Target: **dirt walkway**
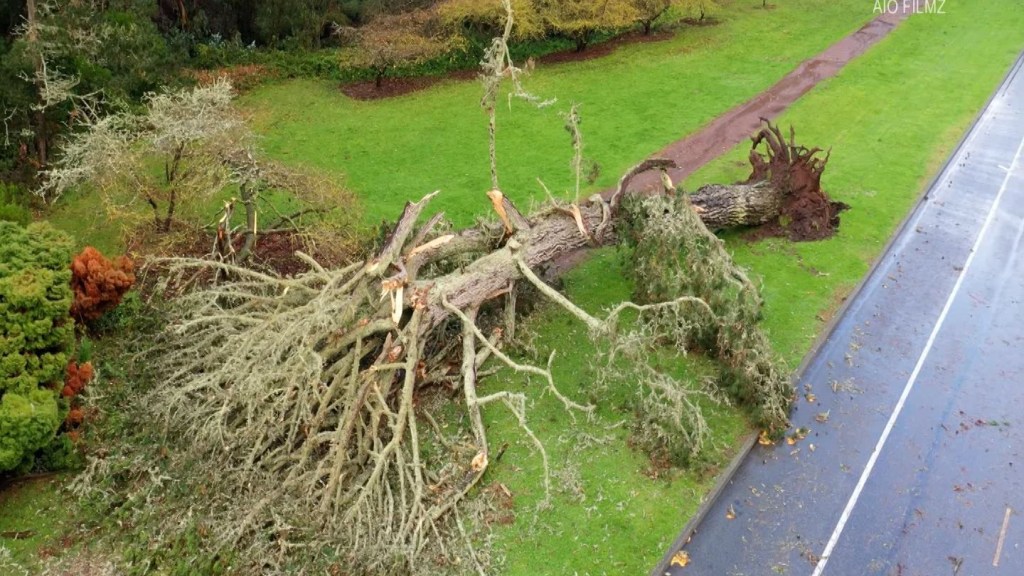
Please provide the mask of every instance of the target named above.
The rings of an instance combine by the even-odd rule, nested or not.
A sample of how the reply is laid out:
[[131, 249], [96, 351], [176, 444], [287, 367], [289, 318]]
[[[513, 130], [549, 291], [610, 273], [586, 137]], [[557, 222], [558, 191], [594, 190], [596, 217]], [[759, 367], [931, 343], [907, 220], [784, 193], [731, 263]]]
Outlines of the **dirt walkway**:
[[[653, 156], [673, 159], [680, 167], [669, 172], [673, 182], [679, 182], [704, 165], [746, 140], [760, 128], [760, 118], [773, 119], [819, 83], [835, 75], [848, 63], [865, 52], [888, 34], [910, 14], [902, 12], [880, 15], [857, 31], [834, 44], [822, 53], [804, 62], [774, 85], [747, 102], [736, 107], [711, 122], [698, 132], [672, 144]], [[642, 190], [658, 185], [660, 179], [656, 173], [648, 173], [634, 180], [631, 189]]]

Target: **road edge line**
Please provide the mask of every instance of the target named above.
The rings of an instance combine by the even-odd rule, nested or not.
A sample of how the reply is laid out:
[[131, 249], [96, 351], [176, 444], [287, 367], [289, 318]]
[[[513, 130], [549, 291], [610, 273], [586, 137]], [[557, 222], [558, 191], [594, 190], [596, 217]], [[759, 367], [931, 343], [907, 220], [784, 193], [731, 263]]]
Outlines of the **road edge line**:
[[724, 472], [720, 474], [714, 486], [701, 503], [698, 509], [669, 547], [667, 552], [662, 559], [651, 572], [650, 576], [664, 576], [669, 569], [674, 554], [686, 544], [695, 532], [728, 484], [732, 481], [739, 468], [756, 445], [759, 433], [755, 430], [745, 438], [740, 450], [732, 460]]

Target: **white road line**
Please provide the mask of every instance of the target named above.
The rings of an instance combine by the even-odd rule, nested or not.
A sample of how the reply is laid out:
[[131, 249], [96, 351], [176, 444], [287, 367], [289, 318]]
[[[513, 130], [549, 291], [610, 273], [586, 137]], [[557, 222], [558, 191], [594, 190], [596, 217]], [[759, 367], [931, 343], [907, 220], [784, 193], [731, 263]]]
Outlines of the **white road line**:
[[1012, 510], [1013, 509], [1007, 506], [1005, 513], [1004, 518], [997, 545], [993, 562], [993, 567], [998, 567], [1007, 532]]
[[995, 199], [978, 236], [937, 321], [895, 407], [839, 520], [811, 576], [821, 576], [869, 477], [882, 450], [898, 418], [932, 348], [939, 332], [945, 320], [992, 222], [1012, 176], [1019, 163], [1024, 146], [1024, 139], [1022, 139], [1006, 176]]

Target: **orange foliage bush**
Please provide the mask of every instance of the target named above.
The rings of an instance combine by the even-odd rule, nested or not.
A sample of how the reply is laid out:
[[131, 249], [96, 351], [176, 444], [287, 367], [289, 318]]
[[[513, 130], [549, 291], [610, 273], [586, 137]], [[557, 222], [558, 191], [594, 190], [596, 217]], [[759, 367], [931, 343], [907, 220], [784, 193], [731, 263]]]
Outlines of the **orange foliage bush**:
[[81, 321], [90, 321], [95, 320], [119, 304], [124, 294], [131, 288], [135, 281], [132, 261], [124, 256], [120, 256], [111, 261], [104, 257], [97, 249], [89, 246], [72, 260], [72, 279], [71, 283], [74, 294], [74, 299], [70, 314]]
[[68, 400], [71, 406], [63, 424], [63, 428], [72, 442], [77, 443], [81, 437], [79, 429], [86, 419], [85, 411], [77, 403], [75, 397], [79, 395], [94, 375], [92, 364], [88, 362], [79, 363], [72, 360], [66, 367], [64, 385], [61, 395]]
[[67, 365], [65, 376], [65, 384], [61, 395], [66, 398], [71, 398], [81, 393], [85, 386], [93, 378], [93, 368], [90, 362], [79, 363], [72, 361]]
[[77, 427], [83, 422], [84, 418], [84, 413], [81, 407], [75, 407], [71, 408], [64, 422], [70, 427]]

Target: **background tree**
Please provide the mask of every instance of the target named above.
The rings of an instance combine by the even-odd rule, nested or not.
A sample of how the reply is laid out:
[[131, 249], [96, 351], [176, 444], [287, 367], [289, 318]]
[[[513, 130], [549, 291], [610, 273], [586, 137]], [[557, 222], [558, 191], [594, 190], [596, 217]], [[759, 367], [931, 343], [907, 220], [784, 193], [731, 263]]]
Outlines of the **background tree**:
[[[158, 231], [169, 231], [179, 204], [219, 192], [230, 182], [230, 173], [221, 160], [231, 151], [248, 145], [250, 134], [230, 103], [233, 97], [230, 85], [224, 80], [212, 85], [176, 92], [149, 95], [143, 112], [137, 114], [126, 109], [91, 122], [87, 129], [71, 136], [64, 146], [65, 154], [47, 174], [47, 182], [37, 192], [52, 201], [75, 186], [86, 185], [99, 189], [109, 206], [116, 208], [141, 198], [151, 207], [155, 225]], [[150, 168], [157, 161], [162, 169], [157, 173]]]
[[4, 161], [0, 167], [9, 177], [16, 171], [24, 181], [50, 162], [56, 139], [84, 118], [115, 102], [134, 102], [168, 79], [167, 71], [173, 59], [167, 43], [151, 21], [142, 3], [127, 2], [114, 7], [75, 2], [41, 2], [30, 0], [25, 6], [23, 25], [17, 27], [11, 44], [0, 44], [3, 56], [0, 61], [0, 118], [4, 119], [4, 130], [0, 156]]
[[332, 24], [360, 26], [383, 14], [397, 14], [434, 5], [438, 0], [163, 0], [158, 0], [155, 17], [162, 29], [169, 32], [173, 30], [191, 37], [185, 40], [202, 41], [214, 37], [222, 39], [237, 39], [244, 44], [271, 45], [290, 45], [287, 40], [294, 38], [298, 47], [309, 48], [319, 47]]
[[632, 3], [638, 13], [638, 19], [646, 35], [652, 33], [654, 22], [656, 21], [666, 13], [676, 4], [684, 0], [632, 0]]
[[695, 18], [700, 22], [704, 21], [707, 16], [716, 12], [720, 8], [715, 0], [678, 0], [678, 6], [681, 11], [688, 16]]
[[[506, 13], [501, 0], [447, 0], [438, 5], [438, 13], [445, 26], [451, 29], [479, 37], [493, 38], [502, 35], [506, 17]], [[533, 38], [544, 34], [544, 25], [532, 0], [513, 0], [511, 4], [515, 14], [512, 37], [516, 39]]]
[[631, 0], [638, 13], [638, 20], [646, 35], [651, 33], [657, 20], [673, 9], [702, 21], [708, 13], [714, 12], [717, 8], [717, 4], [712, 0]]
[[331, 36], [336, 27], [351, 24], [350, 19], [343, 11], [340, 3], [335, 0], [268, 0], [257, 4], [255, 25], [259, 36], [257, 40], [263, 44], [274, 45], [290, 38], [299, 46], [306, 48], [321, 48], [323, 41]]
[[441, 55], [455, 46], [454, 40], [443, 33], [441, 23], [435, 10], [416, 10], [396, 15], [382, 15], [377, 17], [367, 25], [354, 31], [357, 43], [356, 50], [344, 55], [343, 65], [369, 68], [373, 72], [376, 86], [380, 88], [388, 75], [398, 66], [417, 64]]
[[25, 0], [0, 0], [0, 37], [7, 39], [12, 37], [16, 28], [23, 24], [25, 13]]
[[549, 33], [563, 36], [570, 39], [575, 43], [577, 51], [584, 51], [598, 32], [615, 30], [630, 27], [638, 20], [639, 12], [630, 0], [608, 0], [597, 2], [590, 0], [535, 0], [535, 5]]
[[75, 187], [98, 192], [110, 212], [129, 230], [139, 223], [137, 204], [143, 202], [149, 207], [153, 225], [159, 233], [172, 230], [179, 208], [196, 206], [237, 188], [245, 211], [241, 248], [237, 254], [232, 245], [236, 231], [231, 222], [235, 198], [228, 201], [217, 230], [220, 242], [213, 251], [224, 260], [243, 261], [251, 254], [261, 225], [257, 215], [259, 207], [275, 208], [261, 193], [278, 190], [301, 206], [297, 214], [278, 214], [279, 219], [268, 227], [270, 231], [292, 231], [310, 226], [310, 215], [321, 221], [331, 206], [345, 206], [345, 213], [331, 222], [343, 230], [332, 233], [317, 231], [318, 238], [344, 243], [358, 219], [358, 211], [352, 210], [351, 195], [334, 180], [308, 171], [289, 170], [262, 158], [255, 151], [254, 138], [232, 105], [233, 94], [230, 84], [223, 79], [209, 86], [149, 95], [140, 113], [124, 109], [89, 122], [86, 128], [70, 136], [64, 146], [64, 155], [46, 172], [47, 180], [36, 192], [51, 202]]

